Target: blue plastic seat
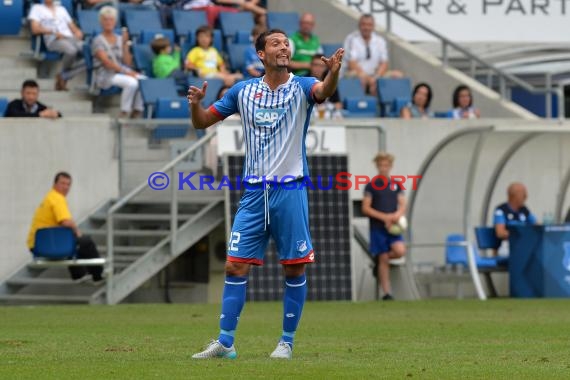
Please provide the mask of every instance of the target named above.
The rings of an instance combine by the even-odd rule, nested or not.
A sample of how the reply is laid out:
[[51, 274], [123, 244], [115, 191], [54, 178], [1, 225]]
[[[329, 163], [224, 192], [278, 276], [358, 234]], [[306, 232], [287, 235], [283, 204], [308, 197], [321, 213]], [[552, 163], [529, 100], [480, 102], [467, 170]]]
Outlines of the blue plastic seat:
[[205, 79], [193, 76], [188, 76], [188, 86], [194, 86], [200, 88], [205, 80], [208, 82], [208, 86], [206, 94], [202, 101], [202, 107], [208, 107], [214, 103], [217, 99], [217, 95], [224, 86], [223, 80], [215, 78], [211, 78]]
[[248, 44], [228, 44], [228, 48], [229, 66], [232, 71], [237, 71], [242, 72], [244, 68], [245, 62], [245, 52], [250, 45]]
[[78, 25], [84, 34], [86, 38], [92, 37], [98, 34], [102, 31], [101, 24], [100, 26], [98, 11], [94, 10], [78, 10], [77, 15]]
[[[464, 267], [468, 267], [467, 247], [458, 245], [448, 245], [445, 250], [446, 260], [446, 264], [455, 265], [459, 265]], [[496, 268], [503, 265], [497, 258], [491, 257], [481, 257], [478, 253], [477, 247], [473, 247], [477, 269], [483, 269]], [[457, 243], [466, 241], [465, 236], [461, 234], [449, 234], [446, 240], [447, 243]]]
[[343, 103], [345, 111], [344, 116], [350, 118], [363, 118], [378, 117], [377, 102], [375, 98], [370, 96], [365, 97], [346, 97]]
[[[481, 226], [479, 227], [475, 227], [475, 234], [477, 242], [478, 248], [482, 250], [489, 249], [498, 250], [502, 243], [502, 242], [496, 235], [494, 227], [485, 227]], [[495, 260], [496, 265], [503, 266], [508, 265], [508, 257], [501, 256], [489, 257], [489, 259]]]
[[324, 56], [329, 57], [337, 51], [338, 49], [343, 47], [342, 43], [330, 43], [326, 44], [321, 44], [321, 46], [323, 50], [323, 55], [326, 55]]
[[298, 12], [267, 12], [267, 23], [269, 29], [280, 29], [287, 33], [288, 37], [289, 36], [296, 32], [299, 28], [299, 22], [300, 18]]
[[0, 117], [4, 117], [5, 111], [6, 113], [7, 106], [9, 102], [7, 98], [1, 97], [0, 98]]
[[411, 101], [411, 97], [412, 87], [410, 78], [378, 78], [377, 85], [378, 96], [382, 109], [382, 115], [386, 117], [400, 117], [396, 112], [395, 103], [396, 99], [407, 99], [407, 103]]
[[176, 98], [172, 99], [168, 98], [159, 98], [156, 103], [153, 119], [187, 119], [188, 122], [178, 125], [158, 125], [152, 132], [152, 138], [156, 139], [179, 138], [185, 137], [189, 129], [190, 122], [189, 120], [190, 114], [187, 100], [184, 98]]
[[35, 258], [59, 259], [76, 258], [77, 254], [76, 246], [77, 246], [76, 238], [71, 228], [65, 227], [55, 227], [51, 228], [44, 228], [36, 230], [34, 247], [32, 251]]
[[339, 98], [342, 103], [345, 110], [347, 110], [346, 117], [378, 117], [377, 106], [378, 101], [376, 97], [370, 95], [366, 95], [359, 79], [357, 78], [341, 78], [338, 83], [338, 92]]
[[175, 42], [175, 38], [174, 31], [170, 29], [161, 29], [157, 30], [145, 30], [141, 33], [140, 38], [138, 44], [149, 44], [156, 38], [163, 37], [169, 40], [171, 46], [174, 46]]
[[132, 52], [134, 64], [136, 69], [140, 72], [145, 74], [146, 76], [151, 77], [153, 76], [152, 62], [154, 57], [154, 54], [149, 44], [137, 44], [132, 46]]
[[22, 25], [22, 19], [24, 16], [23, 12], [24, 8], [24, 4], [23, 0], [14, 0], [10, 1], [4, 1], [0, 2], [0, 35], [17, 35], [20, 33], [20, 29]]
[[190, 11], [174, 10], [172, 14], [173, 24], [175, 33], [181, 44], [183, 44], [189, 35], [195, 36], [195, 31], [201, 26], [208, 25], [205, 11]]
[[31, 47], [33, 58], [39, 61], [57, 61], [61, 60], [62, 54], [58, 52], [52, 51], [48, 51], [46, 46], [42, 35], [31, 35]]
[[247, 31], [251, 32], [254, 26], [253, 15], [249, 12], [239, 12], [235, 13], [231, 12], [221, 12], [219, 15], [219, 21], [222, 33], [224, 38], [228, 41], [233, 41], [235, 35], [240, 31]]
[[125, 23], [129, 31], [130, 36], [137, 41], [144, 30], [161, 30], [162, 26], [160, 18], [158, 11], [148, 10], [130, 10], [125, 12]]
[[162, 79], [151, 78], [139, 81], [139, 87], [146, 110], [146, 115], [149, 119], [154, 114], [153, 110], [159, 98], [179, 98], [176, 84], [174, 78], [164, 78]]
[[239, 30], [234, 36], [233, 43], [236, 44], [242, 44], [249, 45], [253, 43], [250, 31], [243, 30]]

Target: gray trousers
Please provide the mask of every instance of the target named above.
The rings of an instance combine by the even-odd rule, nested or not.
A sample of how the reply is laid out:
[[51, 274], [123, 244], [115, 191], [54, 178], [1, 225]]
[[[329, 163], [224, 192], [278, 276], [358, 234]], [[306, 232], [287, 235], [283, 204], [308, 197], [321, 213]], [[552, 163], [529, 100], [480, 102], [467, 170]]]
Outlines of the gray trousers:
[[66, 37], [52, 41], [47, 47], [49, 51], [55, 51], [63, 54], [62, 63], [62, 76], [67, 80], [72, 78], [72, 77], [85, 70], [85, 64], [82, 57], [83, 55], [83, 41], [70, 37]]

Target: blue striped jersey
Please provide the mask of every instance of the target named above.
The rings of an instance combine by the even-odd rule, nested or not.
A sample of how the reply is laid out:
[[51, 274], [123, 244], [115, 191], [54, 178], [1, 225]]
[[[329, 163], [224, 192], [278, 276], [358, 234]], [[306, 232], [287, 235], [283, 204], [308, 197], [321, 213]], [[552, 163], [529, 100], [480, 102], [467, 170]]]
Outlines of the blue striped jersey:
[[300, 77], [290, 74], [288, 81], [273, 90], [260, 78], [255, 78], [237, 83], [219, 100], [210, 107], [210, 111], [222, 119], [236, 113], [240, 113], [244, 137], [245, 157], [243, 175], [244, 181], [251, 183], [257, 183], [262, 181], [264, 177], [269, 181], [287, 182], [309, 175], [306, 156], [305, 139], [313, 106], [315, 102], [312, 92], [314, 85], [319, 82], [313, 77]]

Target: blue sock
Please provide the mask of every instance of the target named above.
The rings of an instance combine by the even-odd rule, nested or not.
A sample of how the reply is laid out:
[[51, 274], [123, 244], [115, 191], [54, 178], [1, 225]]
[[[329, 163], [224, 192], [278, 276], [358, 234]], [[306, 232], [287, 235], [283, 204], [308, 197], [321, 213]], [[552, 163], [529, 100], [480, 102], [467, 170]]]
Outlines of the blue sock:
[[307, 292], [306, 278], [305, 274], [298, 277], [286, 277], [285, 282], [284, 307], [283, 324], [283, 331], [281, 340], [293, 347], [294, 336], [301, 316]]
[[222, 301], [222, 309], [220, 317], [220, 334], [218, 340], [224, 347], [232, 347], [234, 340], [234, 336], [240, 314], [245, 303], [247, 283], [247, 277], [226, 276]]

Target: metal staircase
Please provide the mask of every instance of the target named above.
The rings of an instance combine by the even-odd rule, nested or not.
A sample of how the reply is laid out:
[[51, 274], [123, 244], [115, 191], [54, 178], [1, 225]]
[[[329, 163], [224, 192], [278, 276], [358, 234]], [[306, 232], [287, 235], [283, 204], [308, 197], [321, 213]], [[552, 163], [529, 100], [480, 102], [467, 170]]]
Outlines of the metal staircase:
[[[98, 285], [88, 282], [79, 284], [72, 281], [66, 266], [44, 267], [31, 262], [20, 269], [0, 285], [0, 303], [32, 304], [51, 303], [68, 303], [115, 304], [120, 302], [218, 226], [224, 222], [224, 199], [221, 192], [200, 192], [178, 196], [177, 191], [159, 192], [149, 192], [146, 183], [142, 183], [127, 195], [117, 200], [110, 201], [89, 216], [80, 226], [82, 233], [93, 238], [101, 255], [106, 258], [106, 281]], [[177, 164], [193, 153], [214, 136], [213, 132], [188, 149], [167, 165], [160, 171], [174, 173]]]

